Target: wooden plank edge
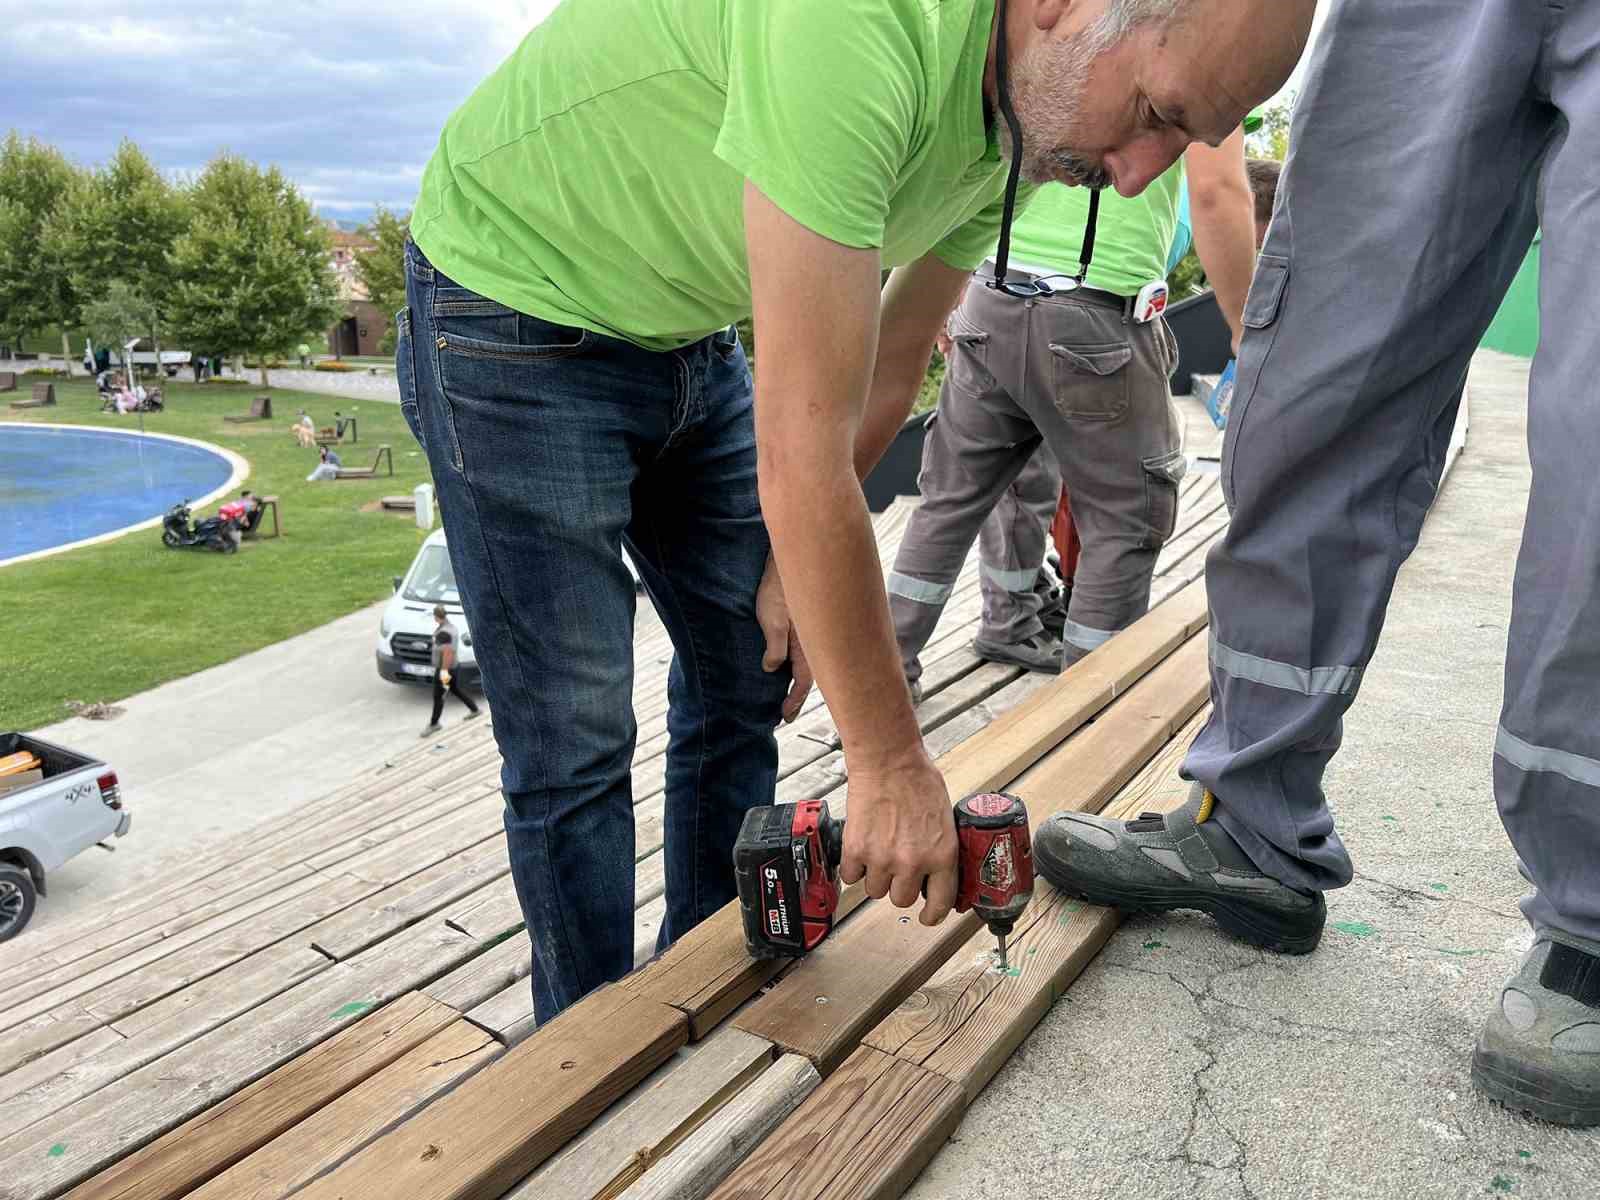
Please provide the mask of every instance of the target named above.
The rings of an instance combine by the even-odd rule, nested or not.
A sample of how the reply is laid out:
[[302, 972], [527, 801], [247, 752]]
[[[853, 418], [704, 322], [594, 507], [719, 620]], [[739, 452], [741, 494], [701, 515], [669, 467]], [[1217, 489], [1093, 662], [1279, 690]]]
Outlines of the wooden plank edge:
[[297, 1200], [425, 1200], [496, 1200], [591, 1123], [596, 1116], [656, 1068], [688, 1041], [688, 1019], [681, 1011], [632, 995], [614, 984], [591, 994], [426, 1108], [296, 1194]]
[[783, 1055], [754, 1082], [742, 1090], [621, 1193], [607, 1193], [596, 1200], [668, 1200], [702, 1200], [781, 1122], [788, 1117], [821, 1082], [821, 1076], [803, 1055]]
[[107, 1167], [66, 1193], [68, 1200], [176, 1200], [216, 1176], [314, 1112], [372, 1076], [459, 1017], [455, 1011], [413, 991], [367, 1015], [254, 1082]]

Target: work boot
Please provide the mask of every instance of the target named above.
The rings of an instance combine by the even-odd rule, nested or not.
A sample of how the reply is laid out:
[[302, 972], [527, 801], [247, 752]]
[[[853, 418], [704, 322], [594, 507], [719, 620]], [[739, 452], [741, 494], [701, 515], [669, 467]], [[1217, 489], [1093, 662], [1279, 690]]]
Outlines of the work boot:
[[1061, 674], [1063, 658], [1063, 647], [1060, 641], [1041, 632], [1019, 642], [1002, 643], [989, 640], [980, 635], [972, 642], [973, 650], [979, 657], [988, 661], [1021, 666], [1029, 670], [1049, 674]]
[[441, 731], [442, 727], [439, 723], [435, 722], [430, 724], [421, 731], [419, 737], [426, 738]]
[[1059, 890], [1094, 904], [1145, 914], [1188, 908], [1210, 914], [1224, 930], [1256, 945], [1282, 953], [1305, 954], [1317, 947], [1327, 914], [1322, 893], [1303, 893], [1258, 871], [1231, 836], [1210, 817], [1214, 798], [1197, 782], [1183, 808], [1167, 814], [1145, 813], [1130, 822], [1077, 813], [1061, 813], [1046, 819], [1033, 840], [1034, 856], [1038, 871]]
[[1472, 1060], [1472, 1078], [1479, 1089], [1494, 1100], [1542, 1120], [1566, 1126], [1600, 1126], [1600, 955], [1568, 942], [1562, 934], [1543, 929], [1517, 972], [1505, 985], [1480, 1035]]

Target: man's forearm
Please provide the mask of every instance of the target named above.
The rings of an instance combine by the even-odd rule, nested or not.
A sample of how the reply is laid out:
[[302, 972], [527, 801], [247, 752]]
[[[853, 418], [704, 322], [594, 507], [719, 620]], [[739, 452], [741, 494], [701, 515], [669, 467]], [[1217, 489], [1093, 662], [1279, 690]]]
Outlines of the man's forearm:
[[1192, 203], [1196, 253], [1216, 294], [1219, 307], [1236, 342], [1241, 333], [1243, 310], [1254, 268], [1254, 228], [1248, 188], [1233, 198], [1237, 203], [1219, 203], [1214, 212], [1202, 216], [1202, 207]]
[[1245, 169], [1242, 131], [1236, 131], [1217, 148], [1198, 144], [1190, 147], [1185, 157], [1189, 179], [1194, 247], [1236, 343], [1242, 331], [1242, 315], [1255, 264], [1255, 240], [1253, 199]]
[[760, 468], [762, 509], [771, 533], [789, 607], [805, 638], [807, 655], [853, 765], [862, 769], [891, 764], [897, 756], [920, 751], [920, 730], [904, 692], [885, 697], [884, 686], [903, 677], [887, 605], [870, 521], [857, 479], [843, 468], [842, 458], [814, 453], [795, 430], [775, 430]]
[[932, 254], [895, 271], [883, 290], [876, 355], [866, 405], [855, 442], [853, 458], [858, 479], [864, 480], [906, 421], [926, 376], [934, 340], [967, 284], [969, 273], [948, 266]]
[[927, 373], [932, 347], [931, 341], [917, 347], [880, 347], [866, 406], [854, 446], [854, 464], [857, 479], [863, 482], [885, 452], [907, 419]]

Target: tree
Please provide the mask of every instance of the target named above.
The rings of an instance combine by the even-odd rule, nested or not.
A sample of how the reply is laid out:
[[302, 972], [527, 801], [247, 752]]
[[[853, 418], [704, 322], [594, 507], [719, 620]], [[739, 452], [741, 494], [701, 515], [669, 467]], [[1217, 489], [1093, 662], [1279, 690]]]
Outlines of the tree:
[[77, 297], [67, 265], [43, 243], [43, 232], [62, 201], [82, 187], [83, 175], [58, 150], [31, 138], [24, 140], [12, 131], [0, 145], [0, 331], [14, 337], [19, 345], [25, 335], [55, 323], [62, 326], [63, 349], [70, 373], [72, 358], [65, 328], [77, 318]]
[[1283, 161], [1287, 158], [1291, 120], [1297, 96], [1293, 93], [1288, 93], [1275, 101], [1262, 112], [1263, 124], [1246, 138], [1247, 152], [1253, 156]]
[[268, 386], [267, 359], [335, 321], [341, 311], [329, 259], [329, 236], [308, 203], [275, 166], [263, 170], [237, 156], [223, 155], [212, 161], [195, 182], [190, 194], [190, 223], [169, 254], [176, 277], [169, 307], [171, 327], [199, 350], [225, 354], [248, 353], [260, 361], [262, 386]]
[[[406, 241], [409, 233], [409, 214], [398, 215], [380, 206], [369, 224], [363, 227], [361, 232], [374, 242], [371, 248], [357, 250], [354, 255], [357, 274], [367, 292], [367, 298], [387, 314], [394, 314], [405, 305], [405, 279], [404, 258]], [[387, 352], [394, 349], [396, 333], [391, 322], [379, 347]]]
[[45, 247], [67, 265], [76, 294], [86, 302], [103, 295], [116, 281], [125, 281], [152, 309], [154, 317], [144, 336], [150, 336], [160, 364], [160, 332], [175, 279], [169, 253], [188, 224], [189, 214], [186, 192], [166, 179], [134, 142], [123, 139], [112, 159], [65, 199], [47, 223], [43, 234]]
[[120, 351], [130, 340], [144, 338], [157, 339], [159, 335], [159, 321], [156, 305], [128, 280], [116, 279], [102, 288], [97, 296], [84, 302], [82, 309], [82, 325], [87, 335], [97, 343]]

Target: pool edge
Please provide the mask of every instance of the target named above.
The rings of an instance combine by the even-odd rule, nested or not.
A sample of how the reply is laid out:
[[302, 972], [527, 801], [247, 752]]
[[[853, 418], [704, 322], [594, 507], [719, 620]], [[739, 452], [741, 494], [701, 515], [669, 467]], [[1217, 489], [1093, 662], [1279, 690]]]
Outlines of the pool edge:
[[[250, 464], [241, 455], [222, 446], [196, 439], [172, 434], [111, 429], [74, 423], [0, 420], [0, 427], [43, 428], [117, 434], [122, 436], [153, 438], [200, 448], [221, 456], [231, 467], [231, 475], [227, 482], [190, 504], [195, 508], [201, 508], [219, 499], [250, 477]], [[0, 560], [0, 569], [116, 539], [141, 530], [159, 526], [164, 518], [160, 514], [140, 522], [86, 538]]]

